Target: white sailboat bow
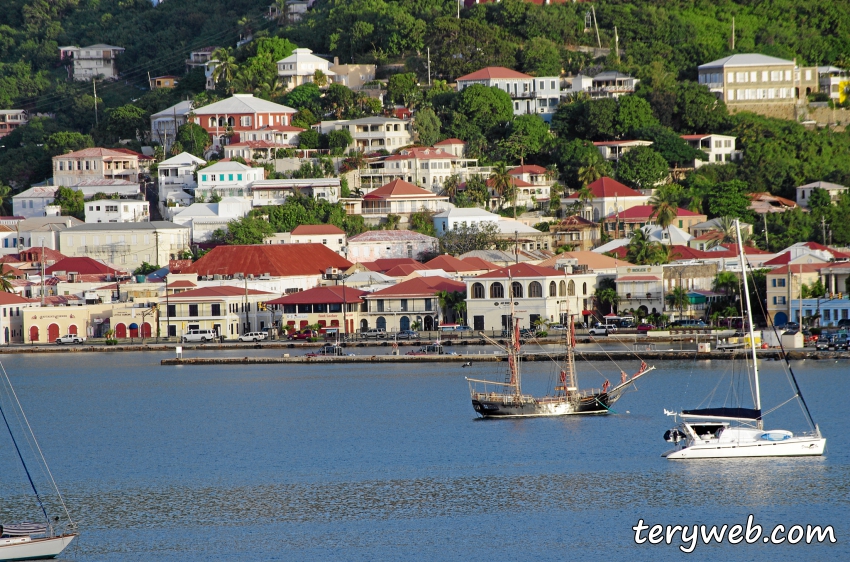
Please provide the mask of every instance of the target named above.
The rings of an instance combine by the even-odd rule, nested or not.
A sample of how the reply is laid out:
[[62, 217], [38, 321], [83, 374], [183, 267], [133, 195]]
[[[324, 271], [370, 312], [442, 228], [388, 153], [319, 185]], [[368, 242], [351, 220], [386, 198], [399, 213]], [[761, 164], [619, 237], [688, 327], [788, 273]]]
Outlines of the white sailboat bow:
[[810, 433], [798, 434], [782, 429], [764, 429], [756, 348], [747, 278], [746, 262], [741, 241], [740, 224], [736, 219], [739, 256], [742, 268], [744, 302], [749, 326], [749, 342], [752, 364], [753, 408], [733, 407], [721, 407], [684, 410], [678, 413], [665, 410], [666, 414], [682, 418], [682, 423], [664, 433], [665, 440], [674, 444], [674, 448], [661, 455], [672, 460], [796, 456], [818, 456], [823, 454], [826, 441], [812, 418], [790, 366], [786, 365], [796, 393], [794, 397], [799, 400], [811, 429]]
[[[69, 513], [26, 416], [4, 368], [0, 364], [0, 418], [9, 435], [14, 450], [21, 464], [40, 511], [44, 519], [43, 523], [0, 524], [0, 561], [44, 559], [57, 557], [77, 536], [76, 526]], [[61, 523], [59, 517], [49, 517], [45, 505], [21, 451], [21, 443], [27, 443], [40, 463], [50, 485], [55, 493], [67, 519]], [[15, 435], [10, 421], [17, 421], [23, 440], [19, 442]]]

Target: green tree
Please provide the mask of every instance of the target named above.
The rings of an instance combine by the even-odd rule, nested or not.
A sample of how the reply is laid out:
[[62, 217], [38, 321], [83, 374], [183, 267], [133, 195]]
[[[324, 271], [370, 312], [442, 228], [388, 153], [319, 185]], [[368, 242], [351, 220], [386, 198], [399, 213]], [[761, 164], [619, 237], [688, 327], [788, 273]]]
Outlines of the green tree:
[[831, 198], [828, 191], [821, 188], [817, 187], [813, 189], [812, 188], [808, 202], [808, 206], [813, 210], [811, 211], [823, 212], [832, 205]]
[[419, 110], [416, 114], [414, 122], [414, 129], [419, 137], [419, 143], [425, 146], [432, 146], [438, 141], [441, 127], [441, 123], [435, 112], [430, 108], [424, 108]]
[[339, 150], [341, 151], [346, 149], [353, 143], [353, 139], [350, 133], [347, 129], [339, 129], [330, 132], [328, 135], [328, 144], [329, 148]]
[[325, 111], [333, 113], [336, 119], [342, 119], [344, 115], [350, 115], [350, 111], [356, 108], [356, 94], [347, 87], [341, 84], [331, 84], [322, 99], [322, 106]]
[[503, 126], [513, 119], [513, 103], [507, 92], [494, 87], [489, 87], [478, 84], [474, 84], [463, 89], [458, 95], [458, 109], [469, 120], [470, 124], [482, 131], [490, 131], [499, 126]]
[[689, 81], [683, 81], [676, 89], [675, 120], [678, 124], [678, 129], [684, 132], [697, 133], [710, 133], [725, 128], [728, 112], [724, 102], [718, 98], [705, 86]]
[[228, 93], [232, 94], [234, 90], [233, 85], [233, 81], [238, 71], [238, 67], [236, 59], [233, 55], [233, 50], [230, 48], [219, 48], [212, 53], [212, 60], [217, 61], [212, 74], [212, 77], [216, 84], [223, 83]]
[[62, 215], [71, 216], [81, 220], [85, 220], [84, 205], [84, 196], [82, 191], [77, 191], [66, 187], [60, 186], [56, 193], [56, 197], [53, 204], [60, 206]]
[[693, 167], [695, 159], [705, 161], [709, 158], [705, 152], [693, 148], [680, 136], [667, 127], [656, 125], [639, 130], [635, 133], [635, 137], [642, 140], [648, 140], [653, 142], [652, 149], [662, 155], [670, 167]]
[[409, 219], [409, 228], [413, 231], [430, 236], [436, 236], [433, 220], [434, 213], [423, 208], [422, 210], [412, 213]]
[[133, 271], [133, 275], [147, 275], [156, 271], [160, 269], [159, 265], [154, 265], [147, 262], [143, 261], [141, 265]]
[[658, 125], [658, 120], [654, 117], [650, 104], [642, 98], [632, 95], [623, 96], [618, 99], [616, 120], [615, 124], [617, 135], [624, 138], [633, 136], [637, 131]]
[[499, 239], [499, 230], [495, 223], [474, 223], [470, 225], [463, 224], [442, 234], [440, 241], [440, 252], [454, 255], [458, 255], [477, 250], [504, 249], [508, 246], [508, 242]]
[[490, 183], [493, 190], [500, 198], [500, 205], [503, 206], [505, 197], [513, 200], [514, 218], [516, 218], [516, 210], [514, 182], [513, 178], [510, 174], [508, 169], [504, 162], [499, 162], [494, 168], [490, 176]]
[[415, 73], [402, 73], [390, 75], [387, 84], [387, 94], [391, 103], [400, 104], [410, 108], [411, 103], [416, 99], [419, 93], [418, 81]]
[[136, 140], [143, 139], [147, 130], [150, 128], [150, 115], [144, 110], [132, 104], [126, 104], [126, 105], [106, 110], [105, 128], [108, 133], [117, 139], [127, 139]]
[[521, 52], [522, 66], [524, 72], [533, 76], [540, 76], [545, 77], [556, 76], [560, 76], [561, 72], [561, 55], [557, 45], [552, 41], [544, 37], [532, 37], [525, 45]]
[[44, 146], [50, 156], [56, 156], [94, 146], [94, 142], [91, 136], [75, 132], [65, 131], [62, 131], [51, 134], [44, 142]]
[[320, 136], [318, 132], [312, 129], [307, 129], [299, 133], [299, 148], [304, 149], [315, 149], [319, 148], [320, 140]]
[[542, 118], [535, 114], [517, 116], [507, 127], [508, 137], [500, 143], [500, 149], [507, 157], [520, 160], [523, 164], [526, 155], [542, 153], [550, 138], [549, 128]]
[[203, 158], [206, 151], [212, 144], [209, 133], [204, 128], [197, 124], [193, 123], [186, 123], [178, 128], [175, 142], [179, 142], [187, 152], [199, 158]]
[[725, 216], [736, 218], [742, 218], [746, 216], [750, 200], [747, 196], [747, 184], [739, 180], [732, 180], [718, 184], [712, 195], [708, 200], [708, 207], [709, 213], [712, 217]]
[[262, 244], [265, 238], [274, 233], [272, 226], [267, 221], [249, 215], [240, 219], [229, 222], [226, 229], [218, 229], [213, 232], [212, 238], [215, 242], [233, 245], [243, 245]]
[[683, 318], [683, 312], [685, 307], [689, 306], [690, 303], [687, 290], [681, 286], [677, 286], [667, 293], [666, 298], [668, 304], [673, 308], [679, 310], [679, 319]]
[[318, 86], [312, 82], [306, 82], [294, 88], [283, 97], [283, 104], [298, 110], [308, 110], [312, 113], [318, 113], [321, 109], [321, 92]]
[[619, 161], [617, 169], [617, 176], [619, 180], [636, 189], [650, 189], [667, 177], [669, 172], [666, 160], [658, 153], [654, 151], [651, 147], [637, 146], [628, 151]]
[[391, 213], [386, 216], [385, 220], [381, 226], [383, 230], [397, 230], [400, 224], [401, 216], [396, 214]]
[[599, 305], [608, 304], [609, 306], [609, 313], [614, 313], [614, 307], [618, 305], [620, 299], [615, 288], [603, 288], [601, 287], [596, 289], [594, 297]]

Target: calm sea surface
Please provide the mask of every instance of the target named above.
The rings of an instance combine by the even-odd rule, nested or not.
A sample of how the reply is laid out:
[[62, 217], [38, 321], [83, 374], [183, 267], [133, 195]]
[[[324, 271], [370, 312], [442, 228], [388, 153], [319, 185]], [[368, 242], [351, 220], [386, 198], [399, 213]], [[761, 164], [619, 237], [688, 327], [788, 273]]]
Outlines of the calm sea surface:
[[[823, 458], [672, 462], [658, 456], [668, 447], [661, 435], [673, 425], [662, 410], [696, 406], [717, 386], [716, 396], [726, 396], [732, 362], [663, 362], [615, 405], [614, 416], [476, 421], [464, 376], [503, 378], [503, 365], [482, 362], [465, 369], [458, 364], [163, 367], [158, 362], [171, 354], [143, 353], [7, 355], [1, 357], [82, 535], [62, 559], [86, 561], [301, 560], [668, 560], [850, 560], [850, 432], [846, 416], [850, 384], [850, 363], [829, 361], [796, 363], [795, 368], [814, 416], [829, 442]], [[640, 518], [651, 524], [744, 524], [749, 513], [763, 526], [805, 524], [833, 525], [838, 541], [835, 545], [702, 545], [686, 556], [674, 545], [635, 545], [631, 528]], [[5, 429], [0, 434], [0, 523], [37, 517]], [[791, 396], [779, 362], [763, 362], [763, 401], [768, 408]], [[525, 390], [542, 394], [550, 387], [555, 366], [544, 363], [524, 364]], [[605, 377], [620, 379], [613, 364], [579, 363], [581, 386], [600, 386]], [[794, 430], [805, 428], [799, 408], [792, 403], [773, 416], [777, 427]], [[279, 355], [281, 351], [188, 352], [187, 356]], [[633, 373], [636, 362], [623, 362], [622, 369]], [[749, 392], [741, 383], [733, 391]]]

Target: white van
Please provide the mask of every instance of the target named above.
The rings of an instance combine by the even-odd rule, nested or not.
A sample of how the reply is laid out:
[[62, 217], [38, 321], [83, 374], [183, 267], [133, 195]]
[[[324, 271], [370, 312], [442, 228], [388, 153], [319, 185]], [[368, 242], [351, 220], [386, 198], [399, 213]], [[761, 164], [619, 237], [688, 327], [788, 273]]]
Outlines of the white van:
[[209, 329], [193, 329], [184, 334], [181, 341], [184, 343], [193, 342], [200, 342], [204, 343], [214, 341], [218, 336], [215, 330]]

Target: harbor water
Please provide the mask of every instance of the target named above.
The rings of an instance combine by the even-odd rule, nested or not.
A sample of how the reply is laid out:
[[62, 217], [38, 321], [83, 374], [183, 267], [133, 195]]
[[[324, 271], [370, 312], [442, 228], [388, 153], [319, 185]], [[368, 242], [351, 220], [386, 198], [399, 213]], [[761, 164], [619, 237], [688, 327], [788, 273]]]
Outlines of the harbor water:
[[[850, 560], [850, 439], [844, 401], [850, 393], [849, 362], [804, 361], [794, 364], [806, 400], [828, 443], [824, 457], [673, 462], [659, 456], [669, 447], [661, 435], [675, 423], [663, 410], [697, 407], [712, 390], [722, 399], [734, 366], [731, 361], [663, 361], [614, 406], [614, 416], [478, 420], [470, 404], [465, 376], [504, 380], [504, 363], [342, 365], [159, 366], [166, 352], [7, 355], [2, 359], [73, 517], [78, 521], [82, 536], [62, 556], [63, 560], [93, 561], [320, 560], [601, 560]], [[777, 524], [834, 526], [836, 544], [702, 544], [687, 556], [674, 544], [635, 544], [633, 527], [642, 519], [650, 525], [745, 524], [749, 515], [767, 530]], [[5, 431], [0, 440], [0, 523], [37, 519], [38, 512]], [[598, 387], [638, 368], [636, 361], [578, 364], [581, 387]], [[780, 362], [763, 361], [762, 398], [766, 410], [792, 396]], [[539, 362], [523, 365], [523, 391], [540, 395], [552, 390], [557, 370], [556, 365]], [[793, 402], [767, 418], [781, 429], [805, 430], [801, 409]], [[280, 355], [281, 351], [245, 350], [185, 353], [187, 357]], [[733, 392], [750, 392], [743, 382]]]

